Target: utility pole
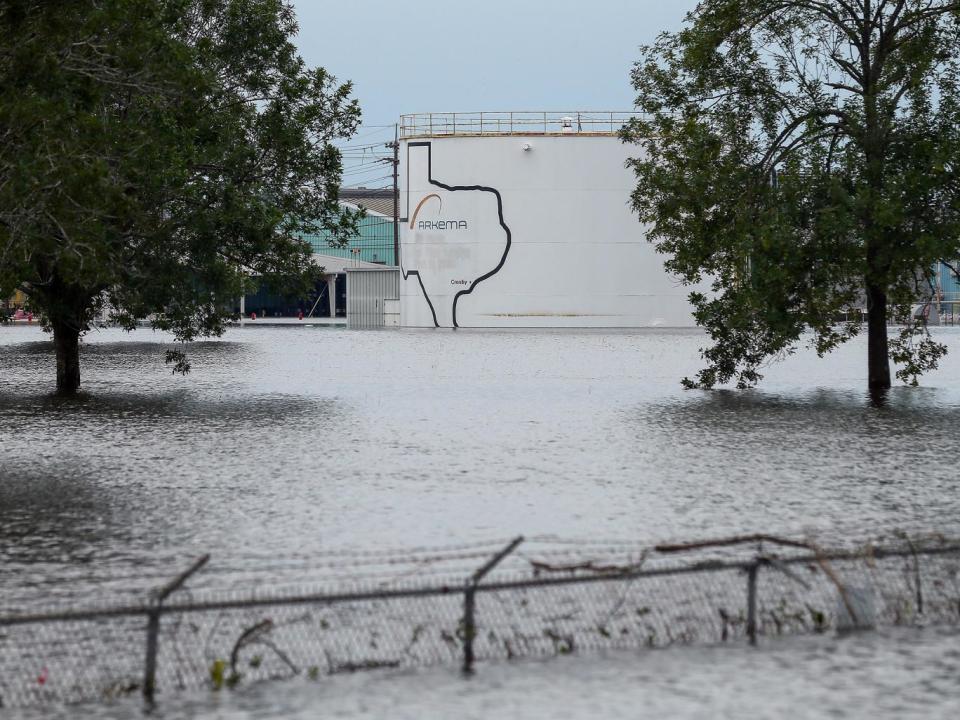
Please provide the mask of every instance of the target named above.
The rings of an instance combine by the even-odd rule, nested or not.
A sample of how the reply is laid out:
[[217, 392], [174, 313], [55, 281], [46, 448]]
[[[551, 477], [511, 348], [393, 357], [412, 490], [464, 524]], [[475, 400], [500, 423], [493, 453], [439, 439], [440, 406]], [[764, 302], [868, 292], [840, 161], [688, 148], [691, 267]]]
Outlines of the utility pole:
[[393, 209], [394, 255], [395, 265], [400, 266], [399, 253], [399, 187], [398, 182], [399, 160], [399, 142], [398, 125], [395, 125], [395, 138], [393, 144], [387, 144], [394, 150], [393, 165]]

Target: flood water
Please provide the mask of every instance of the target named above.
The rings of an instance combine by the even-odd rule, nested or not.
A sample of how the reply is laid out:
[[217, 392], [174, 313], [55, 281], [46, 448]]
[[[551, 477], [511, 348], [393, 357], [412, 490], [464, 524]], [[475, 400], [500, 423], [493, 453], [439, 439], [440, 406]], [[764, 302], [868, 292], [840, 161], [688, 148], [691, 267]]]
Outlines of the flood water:
[[[946, 327], [935, 332], [951, 349], [941, 368], [918, 388], [895, 388], [886, 407], [872, 408], [865, 395], [865, 342], [859, 339], [823, 361], [807, 350], [770, 367], [760, 390], [683, 391], [678, 380], [697, 371], [703, 335], [696, 331], [403, 331], [357, 332], [331, 328], [241, 328], [188, 349], [194, 370], [186, 377], [171, 375], [163, 360], [170, 339], [150, 331], [93, 331], [83, 343], [83, 395], [68, 401], [51, 396], [55, 369], [50, 344], [38, 327], [0, 327], [0, 607], [7, 611], [145, 593], [202, 553], [212, 553], [211, 568], [231, 576], [270, 571], [283, 559], [341, 547], [381, 549], [550, 534], [570, 538], [688, 539], [760, 531], [838, 541], [891, 532], [960, 531], [957, 452], [960, 402], [960, 332]], [[935, 654], [956, 671], [955, 649]], [[877, 639], [885, 658], [898, 652]]]
[[[955, 720], [960, 709], [960, 632], [903, 629], [838, 638], [810, 637], [774, 641], [760, 648], [734, 647], [676, 648], [644, 652], [619, 652], [590, 657], [576, 656], [548, 660], [482, 665], [474, 676], [466, 680], [453, 669], [378, 672], [328, 678], [317, 684], [305, 680], [263, 685], [232, 693], [209, 693], [164, 704], [148, 717], [164, 720], [207, 718], [221, 720], [312, 720], [318, 717], [357, 720], [428, 720], [445, 718], [515, 720], [578, 720], [600, 718], [607, 720], [708, 720], [862, 718], [874, 720]], [[40, 714], [26, 714], [22, 720], [131, 720], [144, 717], [136, 701], [125, 701], [111, 708], [72, 708]]]

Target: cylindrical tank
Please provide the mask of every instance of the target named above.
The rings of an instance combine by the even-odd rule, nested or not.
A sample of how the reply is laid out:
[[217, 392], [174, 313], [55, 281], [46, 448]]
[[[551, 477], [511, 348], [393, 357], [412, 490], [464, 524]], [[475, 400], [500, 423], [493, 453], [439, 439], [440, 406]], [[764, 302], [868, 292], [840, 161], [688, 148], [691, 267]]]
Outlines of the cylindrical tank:
[[400, 149], [400, 324], [411, 327], [682, 327], [694, 325], [686, 288], [663, 268], [663, 257], [656, 252], [628, 203], [636, 182], [625, 161], [641, 152], [637, 146], [623, 144], [615, 132], [622, 122], [583, 123], [582, 114], [562, 113], [551, 124], [545, 112], [541, 129], [537, 113], [531, 123], [453, 114], [403, 116]]

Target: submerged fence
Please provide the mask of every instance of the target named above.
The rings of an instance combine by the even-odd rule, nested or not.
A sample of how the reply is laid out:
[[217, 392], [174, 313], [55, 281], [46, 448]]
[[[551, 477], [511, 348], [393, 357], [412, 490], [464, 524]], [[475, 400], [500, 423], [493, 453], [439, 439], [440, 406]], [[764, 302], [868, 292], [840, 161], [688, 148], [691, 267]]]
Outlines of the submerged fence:
[[149, 700], [179, 690], [219, 689], [264, 680], [296, 677], [319, 680], [325, 675], [363, 670], [456, 663], [469, 673], [477, 661], [563, 654], [605, 648], [652, 648], [691, 643], [757, 642], [757, 638], [893, 625], [960, 623], [960, 542], [941, 537], [904, 538], [828, 551], [808, 543], [765, 536], [748, 536], [709, 542], [648, 546], [625, 543], [565, 543], [555, 539], [516, 539], [499, 547], [488, 544], [379, 553], [326, 553], [309, 567], [320, 574], [314, 585], [279, 586], [274, 584], [190, 587], [217, 569], [203, 557], [143, 602], [0, 616], [0, 702], [4, 708], [101, 700], [140, 692]]

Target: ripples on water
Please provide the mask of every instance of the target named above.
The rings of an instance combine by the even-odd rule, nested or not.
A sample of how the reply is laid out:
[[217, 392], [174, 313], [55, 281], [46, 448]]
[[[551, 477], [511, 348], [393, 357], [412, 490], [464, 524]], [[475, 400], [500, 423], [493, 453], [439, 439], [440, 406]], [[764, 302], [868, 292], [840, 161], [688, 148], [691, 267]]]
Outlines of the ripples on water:
[[805, 352], [770, 368], [761, 391], [682, 391], [678, 379], [697, 370], [701, 335], [695, 332], [358, 332], [319, 328], [256, 328], [233, 330], [221, 341], [197, 343], [189, 350], [194, 369], [187, 378], [171, 375], [163, 361], [166, 338], [148, 331], [103, 331], [90, 334], [83, 348], [84, 394], [69, 401], [50, 396], [54, 366], [49, 345], [38, 328], [0, 328], [0, 559], [7, 602], [65, 581], [94, 583], [99, 590], [141, 589], [203, 551], [213, 553], [212, 569], [239, 574], [270, 567], [270, 559], [340, 546], [395, 547], [546, 533], [575, 537], [685, 538], [757, 530], [834, 537], [871, 535], [893, 529], [954, 529], [960, 516], [956, 454], [960, 333], [945, 328], [938, 335], [953, 351], [923, 388], [896, 388], [886, 409], [872, 408], [863, 395], [864, 346], [858, 342], [822, 361]]
[[[254, 686], [238, 692], [183, 696], [173, 703], [165, 702], [150, 716], [160, 720], [207, 718], [222, 720], [312, 720], [317, 717], [334, 718], [412, 720], [455, 717], [464, 720], [529, 720], [533, 718], [632, 720], [639, 717], [677, 720], [866, 718], [908, 720], [952, 720], [958, 713], [957, 677], [960, 673], [960, 633], [930, 629], [921, 631], [896, 630], [837, 638], [813, 637], [770, 641], [762, 647], [726, 646], [609, 653], [600, 657], [570, 657], [479, 666], [478, 674], [466, 680], [453, 669], [359, 673], [355, 675]], [[136, 720], [144, 715], [137, 702], [127, 700], [113, 707], [75, 708], [23, 716], [23, 720]]]
[[[683, 391], [678, 378], [696, 371], [701, 337], [697, 332], [358, 332], [313, 328], [242, 329], [189, 348], [194, 370], [187, 378], [172, 376], [163, 361], [165, 337], [145, 331], [92, 333], [83, 348], [84, 394], [69, 401], [50, 396], [54, 367], [50, 346], [37, 328], [0, 328], [0, 604], [7, 611], [45, 603], [87, 604], [159, 585], [201, 552], [214, 554], [204, 580], [276, 577], [278, 558], [309, 558], [313, 549], [397, 547], [548, 533], [569, 537], [663, 539], [764, 531], [842, 539], [901, 529], [957, 531], [960, 514], [956, 452], [960, 387], [960, 333], [944, 328], [937, 336], [952, 348], [942, 370], [928, 377], [923, 388], [897, 388], [884, 409], [872, 408], [862, 393], [865, 347], [858, 341], [823, 361], [803, 352], [770, 369], [760, 391]], [[776, 656], [727, 654], [703, 665], [698, 654], [631, 665], [622, 661], [525, 672], [486, 669], [480, 689], [467, 694], [452, 676], [424, 674], [440, 705], [460, 712], [465, 702], [500, 703], [503, 717], [529, 717], [541, 707], [528, 702], [530, 692], [555, 694], [557, 708], [587, 708], [596, 697], [611, 718], [634, 703], [602, 694], [627, 684], [667, 717], [693, 717], [695, 708], [740, 707], [741, 691], [775, 704], [793, 696], [790, 716], [801, 717], [805, 699], [769, 689], [794, 678]], [[834, 652], [854, 666], [878, 654], [883, 671], [910, 666], [917, 651], [878, 639], [873, 652], [858, 644], [816, 646], [815, 676], [829, 685]], [[949, 649], [933, 647], [923, 679], [943, 706], [936, 673], [957, 672], [956, 637]], [[258, 717], [281, 701], [273, 694], [232, 705], [231, 717]], [[859, 703], [859, 671], [845, 674], [834, 716]], [[399, 676], [378, 693], [416, 699], [421, 683]], [[345, 714], [363, 714], [355, 704], [374, 694], [358, 679], [356, 693], [337, 696]], [[748, 687], [759, 657], [764, 657], [771, 685]], [[937, 633], [903, 642], [929, 648], [941, 642]], [[819, 680], [797, 685], [818, 692]], [[312, 716], [293, 705], [289, 716]]]

